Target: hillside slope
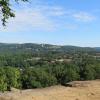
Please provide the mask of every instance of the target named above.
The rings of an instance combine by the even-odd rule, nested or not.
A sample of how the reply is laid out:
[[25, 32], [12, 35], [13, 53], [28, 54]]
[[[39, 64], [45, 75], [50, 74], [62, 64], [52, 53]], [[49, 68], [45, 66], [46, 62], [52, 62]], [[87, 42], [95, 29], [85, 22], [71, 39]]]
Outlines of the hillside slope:
[[4, 93], [0, 95], [0, 100], [100, 100], [100, 80], [95, 80], [97, 81], [91, 81], [79, 82], [75, 82], [79, 85], [78, 86], [70, 87], [59, 86], [55, 86], [47, 88], [41, 89], [26, 90], [20, 91], [19, 90], [10, 92], [11, 93]]
[[84, 52], [96, 52], [96, 49], [99, 53], [100, 49], [99, 47], [97, 48], [85, 47], [81, 47], [68, 45], [64, 45], [62, 46], [58, 45], [44, 44], [39, 44], [31, 43], [17, 44], [12, 44], [4, 43], [0, 43], [0, 54], [4, 54], [9, 53], [13, 54], [27, 52], [38, 53], [42, 52], [40, 53], [47, 53], [52, 51], [52, 52], [56, 51], [57, 52], [61, 52], [66, 53], [64, 52], [70, 53], [79, 52], [77, 51]]

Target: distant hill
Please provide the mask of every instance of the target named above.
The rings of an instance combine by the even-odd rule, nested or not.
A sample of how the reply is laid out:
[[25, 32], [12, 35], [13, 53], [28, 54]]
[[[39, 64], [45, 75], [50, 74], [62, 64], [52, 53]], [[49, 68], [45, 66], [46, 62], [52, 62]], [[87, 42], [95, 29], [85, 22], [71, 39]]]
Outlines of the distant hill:
[[95, 51], [100, 52], [100, 47], [95, 47], [95, 49], [94, 47]]
[[40, 52], [45, 53], [51, 51], [62, 52], [66, 53], [67, 52], [69, 53], [80, 52], [78, 51], [83, 52], [100, 52], [100, 47], [93, 48], [89, 47], [80, 47], [76, 46], [64, 45], [65, 46], [58, 45], [44, 44], [39, 44], [31, 43], [17, 44], [12, 44], [4, 43], [0, 43], [0, 53], [9, 53], [7, 52], [11, 53], [15, 53], [30, 52], [36, 53]]

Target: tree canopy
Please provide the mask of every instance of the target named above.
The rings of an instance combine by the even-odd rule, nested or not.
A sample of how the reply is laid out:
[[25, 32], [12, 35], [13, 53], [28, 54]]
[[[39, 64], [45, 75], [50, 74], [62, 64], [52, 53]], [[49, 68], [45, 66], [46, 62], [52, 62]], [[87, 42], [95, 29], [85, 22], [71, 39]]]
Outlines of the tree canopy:
[[92, 49], [93, 50], [84, 51], [88, 49], [83, 49], [75, 47], [72, 50], [72, 45], [69, 49], [69, 46], [58, 48], [52, 48], [51, 50], [52, 45], [48, 45], [34, 44], [5, 44], [1, 43], [0, 46], [0, 92], [3, 91], [8, 91], [12, 90], [12, 88], [22, 89], [26, 89], [41, 88], [56, 85], [60, 84], [61, 85], [66, 85], [67, 82], [76, 81], [80, 80], [81, 81], [89, 80], [100, 79], [100, 51], [95, 51]]

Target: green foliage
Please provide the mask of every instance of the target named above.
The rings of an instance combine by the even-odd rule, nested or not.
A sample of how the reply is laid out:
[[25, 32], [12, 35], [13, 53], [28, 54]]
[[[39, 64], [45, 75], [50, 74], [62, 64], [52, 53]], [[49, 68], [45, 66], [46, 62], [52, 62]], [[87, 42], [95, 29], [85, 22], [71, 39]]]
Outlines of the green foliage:
[[78, 80], [79, 79], [79, 75], [77, 66], [75, 66], [71, 64], [67, 64], [63, 65], [57, 65], [51, 69], [53, 70], [52, 73], [53, 71], [52, 75], [54, 72], [54, 76], [57, 78], [58, 84], [60, 83], [61, 84], [65, 84], [70, 81]]
[[66, 68], [68, 69], [65, 69], [65, 74], [63, 80], [63, 84], [66, 84], [68, 82], [78, 80], [80, 79], [80, 76], [76, 67], [78, 66], [76, 66], [71, 65]]
[[95, 72], [96, 76], [95, 74], [96, 77], [94, 78], [99, 79], [100, 79], [100, 64], [96, 64], [94, 68], [96, 73]]
[[2, 67], [1, 69], [0, 67], [0, 91], [11, 90], [11, 87], [18, 88], [22, 87], [21, 86], [20, 77], [20, 73], [19, 69], [10, 67], [4, 68], [6, 67]]
[[64, 72], [65, 68], [64, 70], [64, 66], [60, 65], [56, 65], [52, 67], [52, 74], [54, 74], [54, 75], [57, 79], [57, 80], [58, 83], [62, 83], [62, 78], [63, 78], [65, 73]]
[[44, 87], [51, 86], [57, 83], [56, 80], [56, 78], [42, 69], [42, 68], [37, 69], [31, 68], [27, 68], [29, 69], [24, 70], [22, 76], [23, 89], [24, 88], [39, 88]]
[[[59, 47], [54, 48], [54, 46], [50, 45], [44, 45], [38, 44], [40, 45], [34, 44], [2, 44], [1, 42], [0, 47], [0, 91], [2, 91], [11, 90], [11, 86], [12, 87], [20, 89], [24, 89], [39, 88], [46, 87], [54, 85], [59, 84], [63, 85], [67, 83], [67, 82], [79, 80], [87, 80], [100, 79], [100, 58], [96, 56], [97, 54], [97, 52], [92, 51], [92, 54], [90, 51], [89, 53], [81, 52], [79, 48], [73, 47], [69, 47], [67, 48], [66, 46], [58, 48]], [[70, 61], [69, 63], [67, 60], [68, 58]], [[77, 51], [78, 49], [78, 53]]]
[[84, 80], [91, 80], [95, 79], [95, 75], [96, 73], [92, 65], [88, 65], [84, 66], [84, 68], [82, 74], [83, 72], [83, 76]]
[[7, 87], [9, 91], [11, 88], [12, 87], [16, 88], [20, 88], [21, 87], [20, 80], [20, 70], [16, 68], [9, 67], [5, 68], [5, 71], [7, 79]]
[[[7, 21], [10, 17], [15, 17], [15, 15], [12, 9], [11, 8], [11, 3], [10, 5], [11, 0], [0, 0], [0, 4], [1, 12], [0, 12], [2, 15], [2, 19], [1, 19], [3, 26], [5, 26]], [[29, 0], [15, 0], [15, 2], [21, 1], [25, 1], [24, 2]]]
[[5, 70], [2, 68], [0, 68], [0, 91], [4, 91], [7, 90], [7, 85], [6, 80], [7, 78], [6, 77]]

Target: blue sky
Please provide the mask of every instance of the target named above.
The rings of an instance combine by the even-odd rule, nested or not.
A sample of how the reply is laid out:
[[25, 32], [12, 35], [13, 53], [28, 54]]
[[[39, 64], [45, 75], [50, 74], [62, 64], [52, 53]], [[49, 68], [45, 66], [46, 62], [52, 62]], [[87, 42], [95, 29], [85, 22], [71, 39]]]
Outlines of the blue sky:
[[84, 46], [95, 47], [100, 46], [100, 27], [99, 29], [100, 23], [100, 0], [30, 0], [30, 3], [25, 3], [19, 2], [21, 3], [17, 4], [13, 2], [12, 4], [13, 4], [12, 8], [13, 8], [16, 14], [16, 16], [15, 18], [9, 19], [7, 26], [5, 29], [2, 26], [0, 29], [0, 42], [13, 43], [45, 43], [63, 45], [69, 45]]

